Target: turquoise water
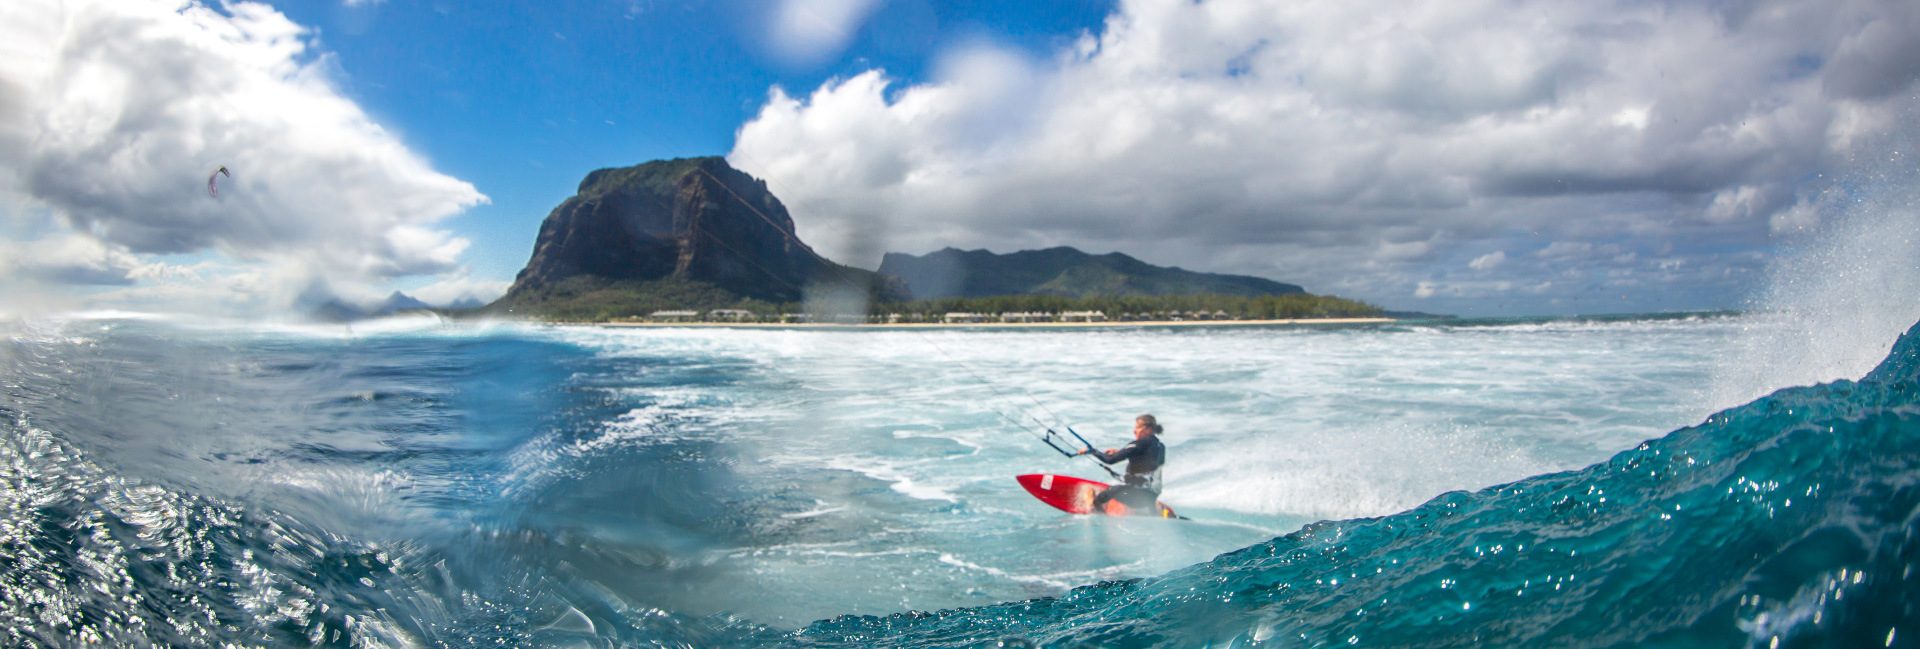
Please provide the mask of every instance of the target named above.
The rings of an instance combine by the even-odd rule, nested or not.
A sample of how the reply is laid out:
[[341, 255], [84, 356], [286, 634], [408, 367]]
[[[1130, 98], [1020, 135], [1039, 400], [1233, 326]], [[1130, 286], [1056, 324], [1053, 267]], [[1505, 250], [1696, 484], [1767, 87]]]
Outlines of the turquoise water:
[[[1868, 377], [1764, 394], [1751, 343], [1779, 324], [1754, 315], [1182, 329], [872, 331], [562, 328], [398, 320], [347, 329], [251, 326], [107, 315], [7, 323], [0, 409], [0, 643], [9, 646], [1023, 646], [1913, 646], [1916, 544], [1915, 339]], [[1037, 471], [1100, 477], [1091, 461], [1058, 456], [1034, 437], [1037, 419], [1115, 447], [1142, 411], [1162, 418], [1170, 453], [1163, 499], [1194, 521], [1068, 517], [1027, 497], [1010, 476]]]

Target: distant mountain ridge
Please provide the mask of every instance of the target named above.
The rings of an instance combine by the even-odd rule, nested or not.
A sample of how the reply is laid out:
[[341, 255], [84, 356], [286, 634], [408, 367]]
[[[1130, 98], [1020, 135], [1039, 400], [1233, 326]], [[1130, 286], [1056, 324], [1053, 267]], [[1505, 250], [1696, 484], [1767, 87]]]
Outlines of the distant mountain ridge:
[[338, 298], [332, 298], [309, 311], [308, 317], [321, 322], [350, 322], [358, 320], [388, 316], [405, 311], [417, 311], [432, 310], [433, 306], [399, 291], [394, 291], [381, 302], [370, 306], [355, 305]]
[[1065, 246], [1039, 250], [1029, 250], [1000, 255], [983, 249], [967, 251], [949, 247], [920, 256], [901, 253], [886, 253], [877, 272], [903, 278], [913, 299], [966, 298], [1018, 295], [1051, 295], [1074, 298], [1216, 294], [1253, 297], [1269, 295], [1305, 294], [1303, 287], [1257, 277], [1197, 272], [1173, 267], [1155, 266], [1118, 252], [1096, 256]]

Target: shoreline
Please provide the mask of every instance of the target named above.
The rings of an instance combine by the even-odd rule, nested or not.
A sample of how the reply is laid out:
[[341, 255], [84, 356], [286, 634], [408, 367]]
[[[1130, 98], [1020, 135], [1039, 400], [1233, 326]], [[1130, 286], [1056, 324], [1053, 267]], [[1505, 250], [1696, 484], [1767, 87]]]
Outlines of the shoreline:
[[997, 328], [1010, 329], [1059, 328], [1172, 327], [1221, 326], [1384, 324], [1398, 322], [1396, 318], [1301, 318], [1295, 319], [1243, 320], [1143, 321], [1067, 322], [991, 322], [969, 323], [865, 323], [858, 324], [816, 323], [702, 322], [576, 322], [558, 321], [544, 323], [555, 326], [574, 326], [648, 328], [675, 327], [712, 328], [783, 329], [855, 329], [876, 330], [899, 329]]

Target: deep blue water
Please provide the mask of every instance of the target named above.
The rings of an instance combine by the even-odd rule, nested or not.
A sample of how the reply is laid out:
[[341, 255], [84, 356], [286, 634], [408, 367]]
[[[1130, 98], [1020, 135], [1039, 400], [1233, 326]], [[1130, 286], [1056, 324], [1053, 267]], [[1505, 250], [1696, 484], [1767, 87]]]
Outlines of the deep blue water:
[[[1716, 413], [1713, 369], [1752, 322], [1734, 317], [1347, 327], [1059, 332], [858, 332], [556, 329], [500, 325], [420, 325], [383, 331], [273, 330], [122, 318], [10, 323], [0, 378], [0, 646], [498, 646], [1693, 647], [1920, 646], [1917, 615], [1920, 335], [1910, 331], [1865, 378], [1787, 389]], [[1067, 517], [1029, 500], [1008, 477], [1029, 471], [1098, 475], [1092, 466], [1053, 455], [1018, 425], [1020, 416], [1065, 420], [1099, 442], [1118, 441], [1135, 411], [1154, 410], [1169, 424], [1168, 500], [1193, 522]]]

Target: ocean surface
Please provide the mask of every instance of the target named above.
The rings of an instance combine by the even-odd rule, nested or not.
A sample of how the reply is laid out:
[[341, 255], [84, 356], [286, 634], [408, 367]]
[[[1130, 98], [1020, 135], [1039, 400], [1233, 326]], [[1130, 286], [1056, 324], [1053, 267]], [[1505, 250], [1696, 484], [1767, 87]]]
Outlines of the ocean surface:
[[[112, 313], [0, 322], [0, 646], [547, 647], [1079, 647], [1867, 647], [1919, 645], [1920, 337], [1893, 338], [1909, 322], [1853, 339], [1859, 361], [1817, 377], [1771, 350], [1804, 336], [1791, 319], [1756, 314], [1185, 328], [860, 330], [558, 327], [397, 319], [344, 327], [245, 325]], [[1011, 477], [1042, 472], [1103, 478], [1094, 460], [1059, 456], [1036, 436], [1043, 426], [1071, 427], [1102, 447], [1122, 445], [1137, 413], [1159, 416], [1169, 450], [1164, 500], [1191, 521], [1067, 516], [1027, 496]]]

